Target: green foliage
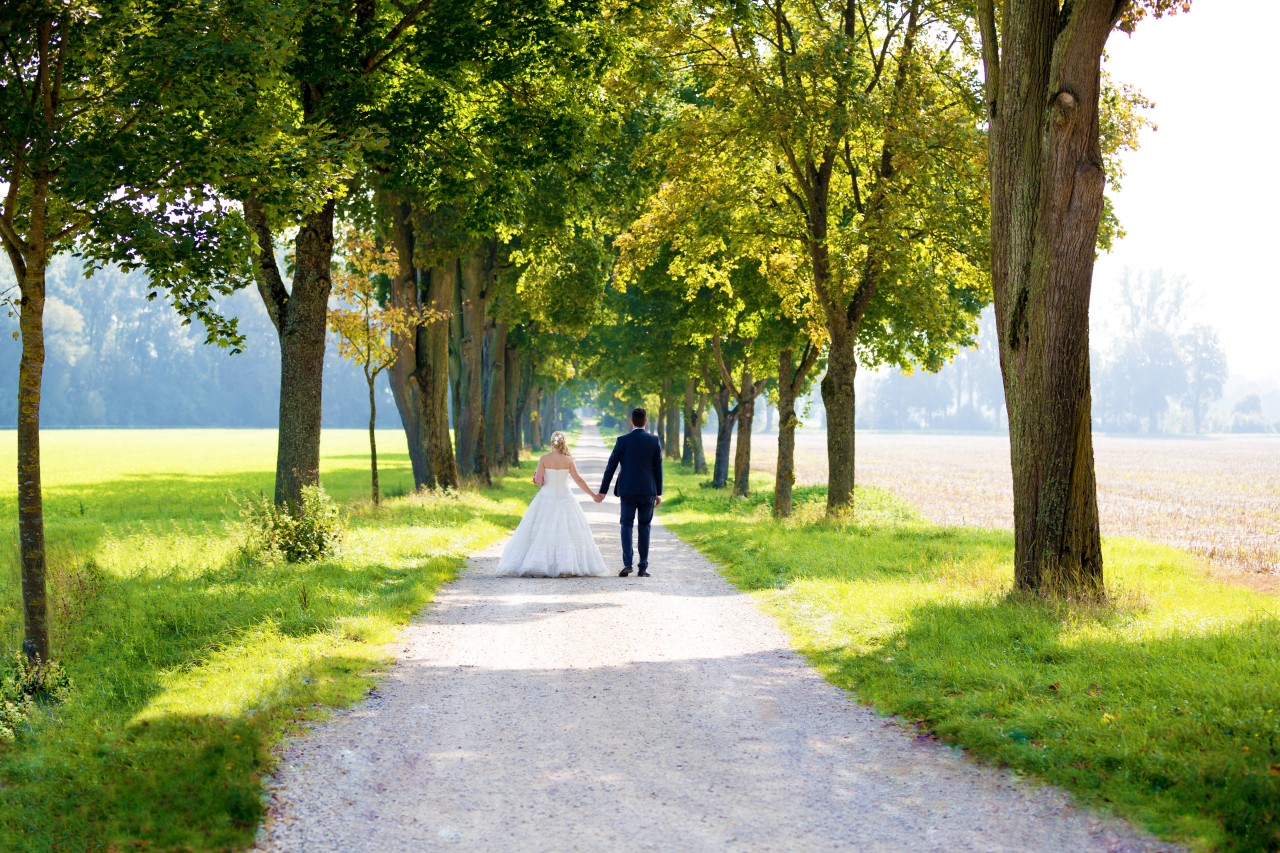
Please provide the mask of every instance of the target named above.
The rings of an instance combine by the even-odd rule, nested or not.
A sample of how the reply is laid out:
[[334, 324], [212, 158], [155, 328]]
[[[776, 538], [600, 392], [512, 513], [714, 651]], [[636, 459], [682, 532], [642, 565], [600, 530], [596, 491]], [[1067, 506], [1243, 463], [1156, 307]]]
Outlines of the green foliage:
[[[46, 517], [50, 532], [50, 596], [55, 648], [76, 688], [62, 703], [36, 715], [16, 745], [0, 750], [0, 850], [229, 850], [250, 847], [262, 813], [262, 783], [279, 739], [363, 696], [373, 683], [371, 675], [388, 662], [385, 644], [461, 567], [466, 555], [495, 541], [515, 524], [534, 491], [525, 472], [480, 493], [414, 494], [373, 507], [367, 499], [367, 434], [362, 430], [325, 431], [322, 476], [328, 491], [343, 503], [350, 524], [340, 557], [302, 564], [265, 564], [242, 555], [234, 495], [269, 488], [274, 470], [275, 430], [53, 431], [46, 435]], [[22, 638], [15, 541], [9, 540], [0, 567], [0, 636], [10, 649]], [[402, 431], [381, 433], [387, 485], [411, 491], [412, 480]], [[0, 513], [14, 514], [14, 486], [0, 493]], [[12, 465], [13, 433], [0, 450]]]
[[242, 514], [248, 533], [245, 549], [247, 554], [271, 561], [279, 559], [292, 563], [314, 561], [335, 555], [344, 535], [346, 525], [339, 508], [320, 485], [303, 487], [301, 505], [295, 508], [277, 505], [264, 494], [246, 501]]
[[1007, 569], [1013, 549], [1011, 533], [932, 526], [899, 500], [875, 489], [860, 489], [853, 519], [836, 523], [822, 519], [823, 489], [797, 490], [797, 518], [783, 524], [771, 520], [765, 498], [729, 500], [698, 487], [698, 479], [675, 470], [663, 522], [716, 561], [735, 585], [752, 592], [780, 619], [796, 645], [833, 681], [882, 712], [903, 716], [920, 739], [939, 738], [986, 759], [1065, 787], [1086, 803], [1104, 806], [1201, 850], [1273, 850], [1280, 824], [1280, 606], [1276, 598], [1206, 580], [1203, 564], [1183, 552], [1130, 539], [1104, 542], [1110, 584], [1108, 605], [1062, 604], [1010, 595]]
[[34, 713], [38, 702], [60, 702], [73, 688], [70, 679], [62, 665], [56, 661], [47, 663], [33, 662], [19, 651], [15, 651], [7, 662], [0, 666], [0, 743], [11, 743], [16, 739], [17, 733], [25, 727]]

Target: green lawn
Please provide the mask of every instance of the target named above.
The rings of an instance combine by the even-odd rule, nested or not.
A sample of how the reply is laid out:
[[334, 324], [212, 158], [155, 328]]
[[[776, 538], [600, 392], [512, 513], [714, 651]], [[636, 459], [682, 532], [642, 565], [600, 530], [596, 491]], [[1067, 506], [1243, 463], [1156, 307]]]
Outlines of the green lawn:
[[782, 623], [799, 649], [832, 681], [884, 713], [899, 714], [918, 726], [919, 736], [940, 738], [982, 757], [1065, 787], [1089, 804], [1106, 806], [1166, 838], [1182, 840], [1201, 850], [1274, 850], [1280, 847], [1280, 600], [1209, 581], [1198, 559], [1173, 549], [1130, 539], [1105, 542], [1106, 570], [1113, 603], [1105, 607], [1056, 606], [1011, 595], [1012, 534], [996, 531], [934, 527], [910, 507], [881, 490], [861, 489], [854, 520], [842, 526], [824, 521], [825, 490], [799, 489], [797, 519], [776, 525], [767, 514], [772, 478], [754, 480], [757, 498], [733, 501], [672, 465], [663, 521], [714, 560], [731, 582], [755, 595]]
[[[54, 647], [76, 685], [67, 702], [38, 718], [13, 746], [0, 745], [0, 850], [235, 849], [250, 843], [262, 814], [260, 778], [270, 761], [270, 747], [298, 725], [362, 695], [387, 657], [380, 647], [460, 569], [464, 555], [493, 541], [515, 525], [533, 492], [526, 470], [496, 482], [493, 489], [459, 495], [392, 497], [378, 510], [368, 503], [367, 433], [357, 430], [324, 433], [322, 479], [327, 489], [350, 512], [350, 534], [337, 560], [305, 565], [261, 566], [240, 555], [236, 498], [273, 488], [275, 432], [253, 430], [141, 430], [137, 431], [47, 431], [43, 438]], [[8, 542], [0, 575], [0, 625], [6, 650], [18, 648], [21, 636], [13, 475], [0, 488]], [[379, 435], [383, 493], [405, 495], [412, 487], [402, 433]], [[14, 432], [0, 442], [0, 470], [15, 471]]]

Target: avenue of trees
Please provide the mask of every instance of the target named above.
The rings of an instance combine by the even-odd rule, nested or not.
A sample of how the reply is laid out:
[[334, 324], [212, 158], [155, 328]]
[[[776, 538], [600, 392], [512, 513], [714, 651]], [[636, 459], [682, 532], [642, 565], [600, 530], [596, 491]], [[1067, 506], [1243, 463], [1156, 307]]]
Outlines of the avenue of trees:
[[[71, 252], [90, 266], [146, 271], [151, 291], [236, 358], [252, 331], [223, 310], [235, 290], [257, 290], [279, 350], [276, 503], [297, 510], [302, 487], [316, 483], [332, 310], [387, 308], [416, 320], [383, 327], [396, 358], [385, 366], [419, 488], [456, 488], [516, 463], [522, 447], [540, 444], [590, 377], [610, 409], [649, 400], [670, 457], [708, 471], [715, 485], [747, 492], [755, 411], [767, 392], [779, 409], [775, 514], [790, 514], [796, 402], [819, 381], [828, 424], [828, 513], [843, 517], [853, 504], [857, 369], [891, 364], [935, 370], [975, 340], [979, 312], [993, 303], [1014, 474], [1017, 587], [1044, 594], [1100, 595], [1103, 588], [1092, 458], [1088, 302], [1095, 250], [1115, 232], [1103, 192], [1118, 151], [1134, 143], [1142, 98], [1106, 81], [1100, 65], [1108, 35], [1186, 2], [881, 0], [715, 2], [594, 0], [351, 0], [211, 4], [180, 0], [11, 4], [0, 27], [0, 236], [14, 272], [21, 347], [17, 405], [20, 537], [27, 655], [48, 660], [39, 438], [46, 347], [62, 309], [47, 299], [52, 259]], [[387, 258], [368, 285], [334, 293], [334, 274], [354, 271], [335, 237], [351, 231]], [[714, 460], [702, 459], [701, 428], [712, 410], [719, 426]]]

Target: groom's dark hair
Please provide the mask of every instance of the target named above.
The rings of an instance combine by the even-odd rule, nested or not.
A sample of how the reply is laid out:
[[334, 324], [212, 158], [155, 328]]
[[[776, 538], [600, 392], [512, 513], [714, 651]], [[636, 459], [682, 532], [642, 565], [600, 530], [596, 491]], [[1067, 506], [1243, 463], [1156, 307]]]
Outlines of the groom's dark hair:
[[631, 422], [634, 427], [644, 427], [647, 421], [647, 415], [644, 409], [636, 407], [631, 414]]

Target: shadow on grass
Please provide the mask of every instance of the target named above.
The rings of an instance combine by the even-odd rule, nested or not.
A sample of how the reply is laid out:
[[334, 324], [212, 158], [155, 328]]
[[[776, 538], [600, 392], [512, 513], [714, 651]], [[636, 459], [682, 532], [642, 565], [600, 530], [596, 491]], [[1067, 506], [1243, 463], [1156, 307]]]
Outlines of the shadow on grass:
[[667, 524], [719, 563], [723, 574], [739, 588], [758, 592], [780, 616], [797, 645], [832, 680], [885, 713], [899, 714], [977, 755], [1064, 786], [1089, 802], [1107, 805], [1164, 836], [1186, 840], [1203, 849], [1272, 850], [1280, 849], [1280, 621], [1274, 603], [1248, 592], [1205, 582], [1193, 560], [1171, 549], [1130, 540], [1104, 542], [1112, 596], [1109, 606], [1069, 606], [1010, 594], [1012, 535], [1003, 531], [937, 527], [909, 519], [886, 522], [872, 490], [859, 491], [859, 510], [848, 523], [772, 521], [763, 515], [761, 499], [730, 501], [689, 490]]
[[1280, 619], [1261, 619], [1197, 635], [1144, 639], [1104, 637], [1123, 633], [1119, 626], [1089, 625], [1084, 633], [1105, 635], [1085, 642], [1063, 628], [1062, 613], [1055, 608], [1008, 599], [986, 604], [922, 606], [912, 611], [907, 627], [888, 636], [874, 649], [860, 651], [846, 645], [804, 649], [833, 682], [856, 692], [883, 711], [918, 720], [945, 739], [998, 762], [1033, 773], [1142, 822], [1160, 835], [1193, 840], [1211, 849], [1274, 850], [1280, 840]]
[[[521, 488], [501, 487], [486, 496], [414, 496], [379, 507], [355, 507], [352, 532], [373, 527], [387, 534], [332, 561], [300, 565], [262, 565], [236, 551], [215, 566], [139, 564], [119, 572], [96, 570], [93, 596], [78, 619], [64, 626], [59, 653], [75, 684], [69, 701], [36, 720], [15, 745], [0, 748], [0, 849], [234, 849], [250, 844], [261, 813], [261, 775], [269, 763], [268, 745], [296, 723], [358, 699], [371, 683], [369, 672], [381, 662], [381, 645], [459, 571], [465, 552], [518, 522]], [[177, 489], [185, 481], [209, 502], [243, 480], [232, 477], [137, 478], [118, 484], [121, 496], [159, 481]], [[167, 520], [151, 511], [125, 526], [132, 530]], [[211, 526], [206, 537], [225, 535], [221, 527]]]

